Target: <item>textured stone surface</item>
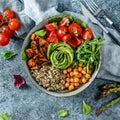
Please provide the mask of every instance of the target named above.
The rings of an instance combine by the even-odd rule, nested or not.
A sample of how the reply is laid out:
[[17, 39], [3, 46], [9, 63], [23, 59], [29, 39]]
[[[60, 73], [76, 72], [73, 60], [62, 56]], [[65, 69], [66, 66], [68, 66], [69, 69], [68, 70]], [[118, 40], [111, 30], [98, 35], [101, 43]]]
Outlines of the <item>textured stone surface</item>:
[[[108, 109], [98, 117], [95, 116], [95, 110], [103, 104], [105, 104], [105, 103], [113, 98], [117, 97], [120, 94], [117, 94], [111, 95], [103, 99], [104, 100], [95, 101], [95, 97], [98, 92], [98, 86], [106, 83], [110, 83], [111, 81], [100, 80], [96, 79], [95, 80], [86, 90], [79, 94], [78, 95], [66, 98], [59, 98], [50, 96], [42, 92], [35, 88], [32, 84], [27, 81], [27, 77], [23, 71], [21, 64], [20, 56], [20, 52], [23, 41], [22, 40], [12, 39], [9, 45], [4, 47], [0, 47], [0, 52], [7, 49], [13, 51], [18, 54], [13, 58], [8, 61], [4, 60], [0, 57], [0, 112], [8, 113], [11, 117], [10, 116], [10, 120], [61, 120], [58, 116], [57, 114], [58, 110], [62, 108], [66, 108], [69, 112], [69, 116], [63, 119], [66, 120], [120, 120], [120, 105], [119, 103], [115, 105]], [[100, 0], [96, 0], [97, 3], [106, 11], [108, 16], [110, 16], [113, 21], [120, 26], [120, 13], [119, 15], [120, 7], [120, 1], [116, 0], [110, 0], [106, 1]], [[66, 10], [68, 10], [76, 12], [80, 12], [81, 11], [77, 9], [79, 6], [79, 2], [76, 0], [59, 0], [59, 8], [57, 8], [61, 11]], [[12, 83], [13, 76], [12, 75], [15, 74], [19, 74], [23, 76], [26, 81], [27, 85], [28, 86], [24, 86], [21, 90], [15, 88]], [[84, 100], [91, 105], [93, 110], [91, 114], [87, 115], [84, 115], [81, 110], [82, 102], [82, 100]]]

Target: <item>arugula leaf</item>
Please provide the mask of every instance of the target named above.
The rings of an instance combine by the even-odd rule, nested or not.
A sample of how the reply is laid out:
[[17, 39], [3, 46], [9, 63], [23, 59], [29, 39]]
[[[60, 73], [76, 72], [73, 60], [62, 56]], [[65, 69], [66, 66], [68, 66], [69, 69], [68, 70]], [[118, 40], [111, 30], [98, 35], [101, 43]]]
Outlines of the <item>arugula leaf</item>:
[[100, 55], [100, 50], [103, 44], [104, 40], [103, 38], [96, 36], [98, 37], [96, 37], [92, 40], [87, 40], [84, 42], [79, 46], [78, 47], [76, 51], [77, 60], [84, 65], [87, 66], [87, 71], [92, 70], [91, 68], [95, 68], [98, 67], [99, 63]]
[[11, 58], [17, 54], [10, 51], [6, 50], [1, 53], [2, 58], [6, 59], [7, 60]]
[[90, 114], [92, 110], [91, 106], [86, 103], [85, 102], [83, 99], [82, 108], [82, 112], [85, 114]]
[[2, 120], [9, 120], [10, 115], [9, 117], [9, 115], [4, 113], [0, 113], [0, 118], [1, 116]]
[[68, 111], [66, 109], [62, 109], [58, 111], [59, 118], [60, 117], [66, 117], [68, 115]]
[[21, 52], [21, 56], [22, 60], [27, 60], [28, 58], [26, 55], [24, 48]]
[[43, 28], [42, 30], [39, 30], [35, 32], [35, 34], [42, 37], [45, 36], [46, 32]]

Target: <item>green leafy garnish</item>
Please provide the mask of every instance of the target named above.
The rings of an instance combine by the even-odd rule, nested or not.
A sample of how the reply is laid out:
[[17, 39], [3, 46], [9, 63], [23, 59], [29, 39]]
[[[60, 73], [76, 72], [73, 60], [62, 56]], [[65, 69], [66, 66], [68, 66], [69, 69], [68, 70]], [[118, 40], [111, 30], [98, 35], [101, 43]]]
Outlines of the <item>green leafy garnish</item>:
[[28, 58], [26, 55], [24, 48], [21, 52], [21, 56], [22, 60], [27, 60]]
[[78, 47], [76, 51], [76, 54], [77, 60], [85, 66], [87, 66], [87, 71], [92, 70], [97, 67], [98, 67], [100, 58], [100, 50], [103, 44], [104, 39], [100, 37], [96, 37], [92, 40], [87, 40], [84, 42], [79, 46]]
[[35, 32], [35, 34], [42, 37], [45, 36], [46, 32], [43, 28], [42, 30], [39, 30]]
[[11, 58], [17, 54], [10, 51], [6, 50], [1, 53], [2, 58], [6, 59], [7, 60]]
[[58, 111], [59, 118], [60, 117], [66, 117], [68, 115], [68, 111], [66, 109], [62, 109]]
[[2, 120], [9, 120], [10, 115], [9, 117], [9, 115], [4, 113], [0, 113], [0, 118], [1, 116]]
[[91, 106], [86, 103], [85, 102], [83, 99], [82, 106], [82, 112], [85, 114], [90, 114], [92, 110]]

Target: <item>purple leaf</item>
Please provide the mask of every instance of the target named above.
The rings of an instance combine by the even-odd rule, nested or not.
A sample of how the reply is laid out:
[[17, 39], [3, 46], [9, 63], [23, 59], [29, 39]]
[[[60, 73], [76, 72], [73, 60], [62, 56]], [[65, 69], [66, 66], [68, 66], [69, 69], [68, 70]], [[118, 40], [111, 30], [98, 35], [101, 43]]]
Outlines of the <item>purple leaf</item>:
[[14, 73], [13, 78], [13, 83], [15, 87], [19, 89], [21, 87], [25, 84], [25, 82], [22, 76], [18, 75], [15, 75]]

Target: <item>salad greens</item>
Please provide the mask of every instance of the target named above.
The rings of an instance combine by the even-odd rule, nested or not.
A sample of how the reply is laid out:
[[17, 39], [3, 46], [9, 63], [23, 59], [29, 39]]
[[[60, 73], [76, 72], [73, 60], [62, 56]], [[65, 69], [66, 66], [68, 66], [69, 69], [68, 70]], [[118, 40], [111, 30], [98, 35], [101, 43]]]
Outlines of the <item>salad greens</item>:
[[17, 54], [10, 51], [6, 50], [1, 53], [2, 58], [6, 59], [7, 60], [11, 58]]
[[85, 66], [87, 66], [87, 71], [95, 69], [97, 67], [98, 67], [100, 56], [100, 50], [103, 44], [104, 39], [100, 37], [96, 37], [92, 40], [87, 40], [84, 42], [79, 46], [78, 47], [76, 51], [76, 57], [77, 57], [76, 59]]
[[27, 60], [28, 58], [26, 54], [24, 48], [21, 52], [21, 56], [22, 60]]
[[46, 35], [46, 30], [42, 29], [37, 31], [36, 30], [35, 34], [42, 37]]
[[92, 110], [91, 106], [86, 103], [85, 102], [83, 99], [82, 108], [82, 112], [85, 114], [90, 114]]
[[64, 117], [68, 116], [68, 111], [65, 109], [60, 109], [58, 112], [59, 117]]
[[4, 113], [0, 113], [0, 118], [1, 116], [2, 120], [9, 120], [10, 115], [9, 117], [9, 115]]

